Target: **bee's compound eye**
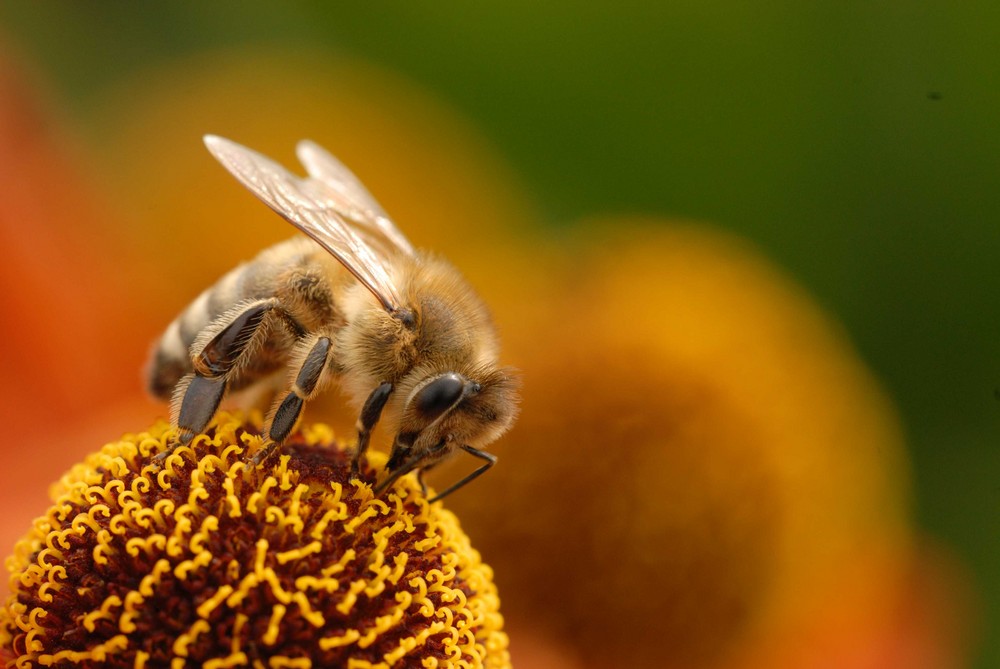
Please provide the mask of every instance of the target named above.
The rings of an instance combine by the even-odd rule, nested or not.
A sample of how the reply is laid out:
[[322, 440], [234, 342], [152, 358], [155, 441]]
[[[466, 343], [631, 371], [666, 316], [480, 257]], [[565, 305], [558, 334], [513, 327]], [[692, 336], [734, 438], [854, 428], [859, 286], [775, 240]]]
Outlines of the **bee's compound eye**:
[[419, 390], [413, 402], [414, 409], [423, 417], [431, 420], [436, 418], [454, 405], [462, 396], [466, 383], [465, 379], [455, 373], [447, 373], [435, 379]]

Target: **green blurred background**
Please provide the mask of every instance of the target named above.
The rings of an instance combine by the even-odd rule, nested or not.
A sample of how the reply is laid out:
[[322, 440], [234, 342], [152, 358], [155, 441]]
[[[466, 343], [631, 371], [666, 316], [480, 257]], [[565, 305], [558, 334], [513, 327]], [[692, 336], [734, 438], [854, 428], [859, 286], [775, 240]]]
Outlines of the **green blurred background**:
[[297, 3], [0, 3], [0, 28], [17, 52], [49, 80], [63, 109], [85, 132], [103, 90], [150, 67], [193, 53], [238, 46], [289, 46], [359, 58], [406, 77], [467, 117], [508, 161], [552, 226], [570, 226], [588, 216], [606, 213], [647, 213], [714, 223], [753, 240], [839, 318], [901, 409], [912, 449], [919, 525], [932, 537], [952, 548], [973, 571], [986, 622], [978, 667], [1000, 666], [1000, 512], [1000, 311], [996, 307], [1000, 233], [1000, 4], [987, 0], [920, 2], [622, 2], [587, 6], [561, 1], [539, 2], [356, 3], [343, 6]]

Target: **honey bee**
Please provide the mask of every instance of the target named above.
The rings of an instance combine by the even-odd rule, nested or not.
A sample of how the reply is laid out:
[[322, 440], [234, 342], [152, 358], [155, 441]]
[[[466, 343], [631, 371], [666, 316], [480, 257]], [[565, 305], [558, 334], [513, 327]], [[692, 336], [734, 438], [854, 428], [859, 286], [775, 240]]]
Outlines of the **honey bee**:
[[170, 324], [155, 346], [147, 374], [150, 393], [171, 403], [171, 419], [178, 432], [175, 446], [188, 443], [207, 426], [226, 394], [245, 389], [274, 389], [283, 387], [267, 418], [265, 446], [252, 458], [256, 465], [266, 460], [291, 432], [306, 402], [336, 382], [358, 406], [358, 444], [351, 463], [355, 477], [375, 426], [382, 415], [395, 432], [385, 476], [375, 489], [376, 496], [405, 474], [416, 470], [422, 489], [424, 473], [459, 449], [486, 462], [432, 499], [437, 501], [493, 467], [497, 457], [482, 449], [509, 429], [517, 413], [517, 378], [511, 369], [498, 366], [498, 339], [486, 305], [449, 262], [414, 248], [352, 172], [320, 146], [306, 140], [299, 143], [296, 151], [309, 176], [301, 178], [256, 152], [224, 138], [208, 135], [203, 139], [211, 154], [244, 186], [303, 234], [272, 247], [223, 276], [215, 285], [205, 290]]

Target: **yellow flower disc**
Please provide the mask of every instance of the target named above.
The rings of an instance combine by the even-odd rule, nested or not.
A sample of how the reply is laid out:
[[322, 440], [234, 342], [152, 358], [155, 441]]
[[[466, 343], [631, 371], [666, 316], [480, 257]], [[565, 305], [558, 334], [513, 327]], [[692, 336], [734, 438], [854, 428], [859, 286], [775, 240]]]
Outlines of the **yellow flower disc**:
[[491, 571], [471, 547], [455, 516], [437, 504], [430, 506], [412, 481], [403, 479], [382, 499], [374, 499], [370, 486], [385, 457], [374, 453], [359, 480], [350, 480], [350, 456], [323, 426], [308, 427], [294, 434], [267, 466], [254, 468], [244, 454], [261, 446], [260, 423], [224, 414], [206, 432], [156, 465], [150, 458], [165, 449], [173, 433], [165, 423], [110, 444], [71, 469], [53, 489], [53, 505], [20, 543], [8, 563], [12, 593], [0, 615], [0, 651], [17, 666], [201, 667], [508, 667], [507, 641]]

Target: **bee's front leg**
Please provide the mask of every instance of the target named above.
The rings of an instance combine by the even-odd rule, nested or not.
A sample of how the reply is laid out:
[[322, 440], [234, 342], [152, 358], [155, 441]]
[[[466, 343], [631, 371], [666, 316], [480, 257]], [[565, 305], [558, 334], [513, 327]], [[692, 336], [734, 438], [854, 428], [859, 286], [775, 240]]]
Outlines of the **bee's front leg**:
[[385, 382], [376, 387], [368, 397], [363, 407], [356, 426], [358, 431], [358, 445], [351, 462], [352, 478], [358, 478], [359, 472], [359, 463], [369, 444], [371, 433], [380, 418], [382, 411], [394, 388], [391, 383]]

